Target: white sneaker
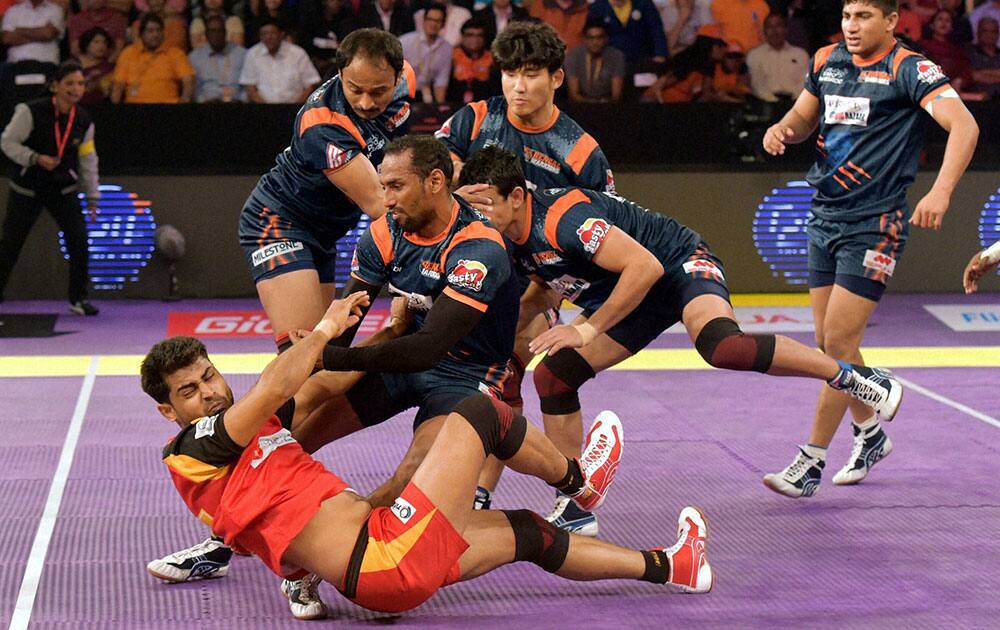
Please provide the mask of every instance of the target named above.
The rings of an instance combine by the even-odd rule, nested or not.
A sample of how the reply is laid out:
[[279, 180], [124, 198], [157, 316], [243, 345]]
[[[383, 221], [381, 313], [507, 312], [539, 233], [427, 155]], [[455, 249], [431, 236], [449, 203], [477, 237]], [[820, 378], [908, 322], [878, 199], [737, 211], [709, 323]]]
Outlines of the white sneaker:
[[322, 581], [320, 577], [314, 574], [309, 574], [300, 580], [293, 581], [284, 579], [281, 584], [281, 591], [288, 599], [291, 612], [294, 617], [299, 620], [314, 620], [327, 618], [328, 610], [325, 604], [321, 599], [318, 590], [319, 585]]
[[663, 550], [669, 559], [671, 568], [669, 584], [679, 587], [684, 593], [706, 593], [711, 591], [714, 585], [714, 575], [707, 557], [708, 524], [707, 519], [699, 509], [691, 506], [682, 509], [678, 519], [678, 539], [673, 547]]
[[596, 515], [583, 510], [567, 496], [561, 493], [557, 495], [554, 509], [544, 518], [556, 527], [575, 534], [591, 537], [596, 537], [600, 531]]
[[814, 494], [820, 485], [822, 471], [826, 464], [823, 460], [811, 457], [800, 447], [799, 452], [791, 464], [779, 473], [766, 474], [763, 479], [764, 485], [774, 491], [793, 498], [808, 497]]
[[851, 455], [847, 464], [831, 479], [835, 485], [852, 485], [858, 483], [866, 477], [873, 466], [892, 452], [893, 446], [891, 441], [881, 428], [875, 435], [866, 438], [863, 431], [856, 426], [852, 424], [854, 432], [854, 443]]
[[152, 576], [170, 583], [176, 583], [202, 579], [220, 578], [227, 575], [230, 561], [233, 553], [230, 547], [226, 546], [220, 539], [210, 538], [204, 541], [186, 549], [173, 553], [163, 558], [151, 561], [147, 565], [147, 570]]

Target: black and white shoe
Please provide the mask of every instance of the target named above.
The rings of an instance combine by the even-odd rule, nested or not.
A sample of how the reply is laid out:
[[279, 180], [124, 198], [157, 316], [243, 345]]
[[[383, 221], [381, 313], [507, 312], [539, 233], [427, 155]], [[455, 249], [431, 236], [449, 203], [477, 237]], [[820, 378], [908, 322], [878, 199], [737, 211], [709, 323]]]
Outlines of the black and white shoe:
[[86, 316], [95, 316], [99, 313], [99, 309], [98, 309], [86, 300], [79, 301], [70, 303], [69, 307], [69, 311], [77, 315]]
[[793, 498], [808, 497], [814, 494], [819, 487], [825, 462], [820, 459], [809, 456], [801, 446], [799, 452], [791, 464], [779, 473], [766, 474], [763, 479], [764, 485], [774, 491]]
[[843, 388], [850, 396], [872, 407], [880, 420], [889, 422], [894, 418], [901, 402], [903, 394], [903, 386], [889, 370], [858, 365], [852, 365], [852, 374]]
[[221, 578], [227, 575], [231, 558], [233, 554], [232, 550], [219, 539], [213, 537], [193, 546], [148, 563], [147, 571], [156, 578], [172, 583], [178, 583], [201, 579]]
[[872, 435], [866, 436], [864, 431], [856, 425], [852, 425], [854, 433], [854, 444], [849, 461], [832, 479], [834, 485], [852, 485], [858, 483], [866, 477], [873, 466], [892, 452], [893, 444], [884, 431], [880, 428]]

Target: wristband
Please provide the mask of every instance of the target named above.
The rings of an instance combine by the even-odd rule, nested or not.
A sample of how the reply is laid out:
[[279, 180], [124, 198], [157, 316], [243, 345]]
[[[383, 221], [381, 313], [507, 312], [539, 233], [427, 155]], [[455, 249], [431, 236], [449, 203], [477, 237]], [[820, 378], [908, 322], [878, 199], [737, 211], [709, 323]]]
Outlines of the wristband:
[[594, 326], [588, 322], [583, 322], [582, 324], [574, 325], [574, 327], [582, 337], [583, 341], [583, 345], [586, 345], [595, 339], [598, 333]]
[[991, 265], [1000, 261], [1000, 241], [997, 241], [992, 245], [980, 254], [980, 261], [985, 264]]

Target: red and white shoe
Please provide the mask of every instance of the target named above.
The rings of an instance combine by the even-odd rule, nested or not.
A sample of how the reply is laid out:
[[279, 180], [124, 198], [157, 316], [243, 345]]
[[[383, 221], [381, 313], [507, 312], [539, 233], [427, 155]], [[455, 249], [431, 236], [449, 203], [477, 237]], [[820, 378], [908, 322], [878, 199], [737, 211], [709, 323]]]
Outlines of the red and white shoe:
[[681, 511], [678, 521], [679, 538], [673, 547], [664, 550], [670, 562], [671, 569], [669, 583], [676, 586], [685, 593], [709, 593], [714, 585], [714, 575], [707, 558], [707, 545], [708, 533], [707, 518], [697, 507], [686, 507]]
[[613, 480], [622, 455], [623, 443], [623, 431], [620, 419], [612, 411], [602, 411], [596, 418], [588, 434], [585, 448], [579, 462], [585, 481], [584, 488], [575, 496], [571, 497], [580, 508], [588, 512], [600, 507]]

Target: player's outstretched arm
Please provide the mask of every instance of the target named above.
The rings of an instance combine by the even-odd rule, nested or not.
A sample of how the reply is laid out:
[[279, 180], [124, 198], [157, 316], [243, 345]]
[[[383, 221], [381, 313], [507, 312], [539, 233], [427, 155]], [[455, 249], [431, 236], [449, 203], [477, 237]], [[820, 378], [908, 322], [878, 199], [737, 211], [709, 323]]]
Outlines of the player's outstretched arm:
[[978, 282], [982, 277], [996, 269], [1000, 261], [1000, 241], [998, 241], [984, 251], [976, 253], [969, 262], [964, 271], [963, 278], [963, 285], [966, 293], [970, 294], [978, 291]]
[[951, 196], [961, 177], [970, 162], [978, 141], [979, 129], [975, 119], [957, 95], [951, 98], [935, 98], [927, 104], [927, 109], [935, 120], [949, 135], [941, 168], [932, 188], [918, 203], [911, 218], [910, 223], [918, 227], [940, 230], [944, 215], [949, 208]]
[[816, 128], [819, 122], [820, 106], [818, 98], [807, 90], [803, 90], [800, 94], [792, 108], [779, 122], [769, 128], [763, 137], [763, 147], [768, 154], [776, 156], [784, 153], [787, 144], [797, 144], [808, 138]]
[[362, 154], [355, 157], [344, 166], [336, 170], [326, 172], [327, 178], [361, 209], [368, 216], [373, 219], [380, 217], [386, 213], [386, 209], [383, 199], [383, 192], [376, 170], [366, 156]]
[[235, 403], [225, 414], [226, 429], [233, 441], [242, 446], [246, 446], [264, 423], [274, 414], [276, 410], [297, 392], [309, 377], [317, 360], [330, 339], [340, 335], [345, 329], [355, 324], [361, 313], [361, 307], [368, 305], [368, 294], [359, 291], [343, 299], [333, 301], [321, 320], [309, 335], [271, 361], [262, 373], [260, 378], [248, 394]]
[[537, 316], [551, 308], [558, 307], [561, 302], [561, 296], [541, 281], [538, 277], [533, 275], [530, 283], [521, 297], [520, 302], [518, 325], [518, 332], [532, 323]]

